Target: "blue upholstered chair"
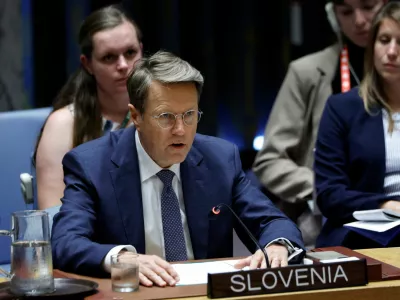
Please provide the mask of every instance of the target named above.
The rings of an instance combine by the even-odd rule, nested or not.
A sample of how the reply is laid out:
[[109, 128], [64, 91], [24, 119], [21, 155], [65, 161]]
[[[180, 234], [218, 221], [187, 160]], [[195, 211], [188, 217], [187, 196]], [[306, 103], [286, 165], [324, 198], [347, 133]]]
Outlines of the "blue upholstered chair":
[[[19, 210], [32, 209], [32, 206], [26, 204], [21, 192], [20, 177], [20, 173], [32, 173], [32, 166], [31, 159], [39, 132], [47, 117], [51, 111], [51, 108], [43, 108], [39, 109], [35, 109], [5, 112], [0, 112], [0, 229], [10, 230], [11, 224], [11, 213]], [[11, 238], [0, 236], [0, 266], [9, 270], [10, 256], [10, 248]]]

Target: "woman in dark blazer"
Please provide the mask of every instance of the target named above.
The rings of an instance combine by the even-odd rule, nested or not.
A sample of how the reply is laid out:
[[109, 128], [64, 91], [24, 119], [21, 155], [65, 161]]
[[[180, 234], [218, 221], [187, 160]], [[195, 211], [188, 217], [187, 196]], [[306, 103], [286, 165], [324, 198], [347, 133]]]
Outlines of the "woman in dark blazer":
[[[315, 149], [315, 182], [317, 202], [322, 213], [327, 219], [317, 240], [317, 247], [340, 245], [355, 249], [377, 247], [381, 245], [346, 228], [343, 224], [353, 221], [353, 211], [386, 208], [400, 212], [400, 20], [400, 3], [393, 2], [386, 5], [377, 15], [373, 23], [370, 40], [366, 50], [365, 65], [365, 75], [359, 88], [355, 88], [346, 93], [334, 95], [328, 99], [321, 121]], [[399, 239], [394, 239], [390, 245], [400, 245]]]

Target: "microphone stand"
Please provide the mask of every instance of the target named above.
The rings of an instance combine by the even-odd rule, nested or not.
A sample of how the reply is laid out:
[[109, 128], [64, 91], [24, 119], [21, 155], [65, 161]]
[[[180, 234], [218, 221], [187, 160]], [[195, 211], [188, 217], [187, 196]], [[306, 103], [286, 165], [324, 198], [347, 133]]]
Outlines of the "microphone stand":
[[212, 208], [212, 212], [214, 215], [218, 215], [220, 213], [221, 209], [222, 206], [226, 207], [235, 217], [237, 220], [245, 230], [248, 235], [259, 249], [261, 250], [265, 258], [267, 268], [270, 268], [270, 264], [269, 261], [268, 256], [265, 249], [262, 247], [261, 246], [257, 240], [247, 227], [242, 221], [239, 217], [233, 210], [230, 206], [224, 203], [221, 203], [216, 206]]

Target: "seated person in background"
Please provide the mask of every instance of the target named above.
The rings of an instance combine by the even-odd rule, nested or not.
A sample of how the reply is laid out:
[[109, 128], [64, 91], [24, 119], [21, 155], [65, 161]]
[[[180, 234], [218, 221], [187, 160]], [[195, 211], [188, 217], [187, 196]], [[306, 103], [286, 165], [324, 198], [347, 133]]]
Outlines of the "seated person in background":
[[400, 74], [400, 3], [393, 2], [386, 5], [378, 14], [372, 25], [371, 38], [367, 47], [365, 62], [365, 74], [359, 89], [355, 88], [347, 93], [329, 97], [321, 120], [315, 154], [315, 164], [317, 201], [321, 211], [327, 219], [317, 240], [317, 247], [342, 245], [351, 248], [361, 248], [380, 247], [377, 243], [348, 230], [343, 224], [354, 220], [352, 216], [354, 211], [383, 208], [389, 208], [400, 212]]
[[[94, 276], [106, 276], [110, 269], [110, 255], [135, 247], [139, 253], [140, 281], [143, 285], [174, 285], [179, 279], [169, 262], [190, 259], [232, 257], [232, 235], [234, 226], [242, 241], [247, 241], [246, 234], [228, 211], [212, 219], [208, 218], [212, 208], [221, 202], [230, 205], [266, 250], [272, 267], [288, 265], [288, 254], [301, 253], [303, 245], [300, 232], [296, 225], [282, 213], [256, 188], [249, 181], [243, 173], [237, 147], [229, 142], [213, 137], [196, 134], [197, 124], [201, 116], [198, 105], [203, 84], [203, 77], [198, 71], [185, 61], [167, 52], [158, 52], [152, 56], [141, 60], [128, 80], [128, 90], [130, 97], [129, 109], [135, 126], [114, 132], [97, 140], [86, 143], [70, 151], [63, 160], [66, 187], [60, 212], [55, 216], [52, 237], [53, 258], [55, 267], [62, 270]], [[265, 267], [266, 263], [261, 251], [257, 250], [254, 255], [240, 261], [236, 267], [241, 268], [249, 264], [251, 268]], [[245, 243], [249, 249], [255, 250], [253, 244]]]
[[48, 118], [40, 135], [35, 156], [35, 162], [37, 178], [38, 200], [38, 209], [47, 209], [61, 204], [61, 199], [65, 186], [63, 181], [62, 158], [71, 149], [87, 141], [100, 137], [107, 131], [125, 127], [131, 124], [128, 107], [129, 99], [126, 87], [126, 79], [137, 60], [141, 58], [142, 54], [141, 33], [134, 21], [130, 19], [117, 7], [109, 6], [94, 12], [86, 18], [80, 29], [79, 36], [79, 43], [81, 50], [81, 66], [71, 77], [57, 96], [53, 111]]
[[[321, 115], [328, 97], [332, 94], [340, 93], [358, 85], [363, 73], [363, 65], [364, 49], [367, 43], [372, 19], [387, 0], [334, 0], [327, 2], [328, 19], [338, 37], [338, 42], [321, 51], [303, 57], [291, 63], [270, 115], [264, 137], [264, 144], [257, 156], [254, 163], [253, 169], [261, 183], [272, 195], [272, 200], [276, 200], [277, 206], [289, 217], [298, 224], [307, 247], [313, 247], [321, 226], [321, 220], [316, 216], [308, 205], [308, 201], [313, 201], [314, 175], [312, 168], [314, 157], [313, 151]], [[353, 71], [345, 82], [342, 78], [348, 73], [341, 72], [340, 60], [348, 57]]]

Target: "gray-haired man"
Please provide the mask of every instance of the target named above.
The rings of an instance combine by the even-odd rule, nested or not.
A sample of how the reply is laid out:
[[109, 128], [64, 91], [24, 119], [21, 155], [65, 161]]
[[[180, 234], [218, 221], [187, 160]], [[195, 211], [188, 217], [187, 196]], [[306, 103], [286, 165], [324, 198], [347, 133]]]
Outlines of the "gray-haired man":
[[[187, 62], [167, 52], [159, 52], [141, 60], [128, 80], [128, 89], [131, 101], [129, 107], [135, 127], [113, 132], [102, 138], [82, 145], [68, 153], [63, 160], [66, 188], [60, 213], [55, 216], [52, 241], [55, 267], [64, 270], [84, 274], [99, 276], [110, 270], [110, 254], [136, 249], [139, 254], [140, 272], [140, 282], [145, 285], [175, 285], [179, 278], [169, 262], [190, 259], [200, 259], [232, 256], [232, 232], [234, 227], [243, 241], [248, 240], [242, 228], [237, 225], [231, 214], [220, 214], [216, 219], [210, 219], [209, 214], [213, 207], [221, 203], [230, 205], [256, 237], [262, 247], [266, 247], [272, 267], [288, 265], [288, 256], [303, 246], [301, 235], [297, 227], [248, 181], [242, 170], [237, 146], [220, 139], [196, 134], [197, 124], [201, 116], [198, 105], [203, 82], [203, 76]], [[267, 266], [262, 251], [255, 249], [254, 244], [246, 244], [255, 254], [239, 262], [237, 268], [248, 265], [252, 268]]]

